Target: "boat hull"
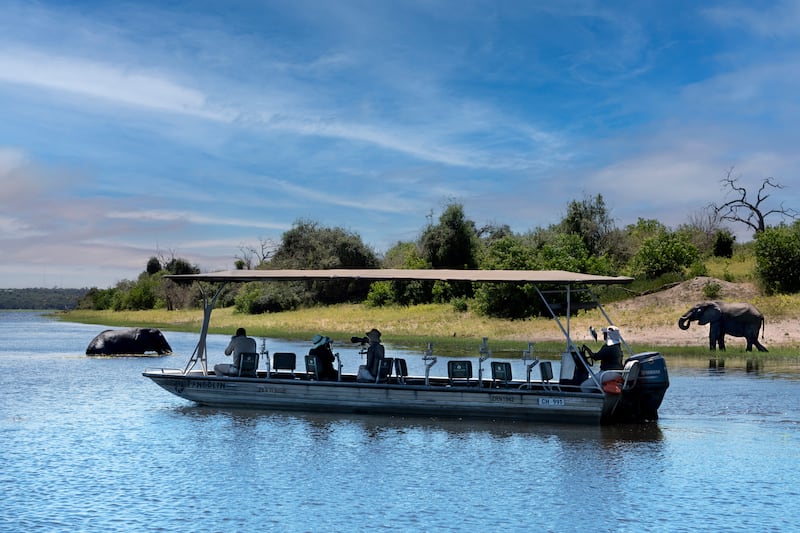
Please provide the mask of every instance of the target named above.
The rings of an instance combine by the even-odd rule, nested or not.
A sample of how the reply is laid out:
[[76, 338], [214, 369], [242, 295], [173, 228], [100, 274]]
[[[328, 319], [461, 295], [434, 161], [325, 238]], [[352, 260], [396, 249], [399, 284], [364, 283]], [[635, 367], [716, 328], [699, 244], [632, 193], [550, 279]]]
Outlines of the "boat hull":
[[598, 424], [610, 416], [620, 397], [601, 393], [567, 392], [556, 390], [532, 390], [525, 388], [501, 388], [439, 385], [433, 386], [386, 383], [327, 382], [302, 379], [244, 378], [219, 377], [193, 372], [184, 375], [178, 370], [171, 372], [166, 369], [146, 371], [143, 375], [171, 393], [201, 405], [227, 407], [241, 407], [283, 411], [296, 411], [469, 418], [498, 419], [567, 423]]

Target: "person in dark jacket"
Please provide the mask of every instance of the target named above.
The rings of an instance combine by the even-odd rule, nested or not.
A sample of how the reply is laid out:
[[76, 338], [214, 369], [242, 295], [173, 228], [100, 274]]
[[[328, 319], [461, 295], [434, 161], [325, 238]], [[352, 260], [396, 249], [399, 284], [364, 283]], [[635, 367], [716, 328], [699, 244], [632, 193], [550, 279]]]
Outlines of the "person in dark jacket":
[[318, 367], [319, 379], [324, 380], [338, 380], [338, 373], [334, 366], [335, 356], [332, 350], [330, 337], [317, 334], [312, 339], [312, 347], [309, 351], [309, 355], [316, 355], [318, 362]]

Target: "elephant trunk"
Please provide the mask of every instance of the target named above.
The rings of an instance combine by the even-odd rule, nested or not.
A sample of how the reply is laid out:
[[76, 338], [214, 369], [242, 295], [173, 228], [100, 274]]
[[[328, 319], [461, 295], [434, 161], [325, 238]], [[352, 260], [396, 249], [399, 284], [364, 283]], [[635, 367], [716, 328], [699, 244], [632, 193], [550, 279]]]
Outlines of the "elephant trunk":
[[690, 326], [690, 321], [687, 316], [683, 316], [679, 318], [678, 325], [681, 330], [688, 330]]

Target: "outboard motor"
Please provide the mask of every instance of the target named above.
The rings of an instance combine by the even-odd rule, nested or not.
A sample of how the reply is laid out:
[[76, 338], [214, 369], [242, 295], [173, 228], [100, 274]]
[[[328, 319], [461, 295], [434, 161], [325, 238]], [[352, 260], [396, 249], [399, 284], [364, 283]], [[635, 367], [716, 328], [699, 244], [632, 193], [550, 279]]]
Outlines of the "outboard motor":
[[617, 410], [617, 416], [623, 420], [640, 421], [656, 420], [658, 416], [658, 409], [669, 386], [669, 379], [665, 359], [659, 352], [643, 352], [630, 357], [624, 363], [634, 361], [638, 363], [639, 369], [638, 376], [635, 383], [630, 389], [623, 391], [622, 403]]

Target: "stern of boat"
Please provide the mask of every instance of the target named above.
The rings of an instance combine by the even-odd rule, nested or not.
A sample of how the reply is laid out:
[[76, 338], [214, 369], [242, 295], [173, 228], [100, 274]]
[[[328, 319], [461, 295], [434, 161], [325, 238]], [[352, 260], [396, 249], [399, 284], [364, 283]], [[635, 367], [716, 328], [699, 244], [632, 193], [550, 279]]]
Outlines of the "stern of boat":
[[658, 419], [658, 411], [669, 385], [669, 380], [666, 362], [663, 356], [657, 352], [643, 352], [629, 357], [625, 362], [625, 368], [622, 373], [622, 380], [621, 391], [617, 401], [608, 402], [609, 407], [604, 416], [604, 421], [608, 423], [623, 422], [641, 422], [654, 421]]

